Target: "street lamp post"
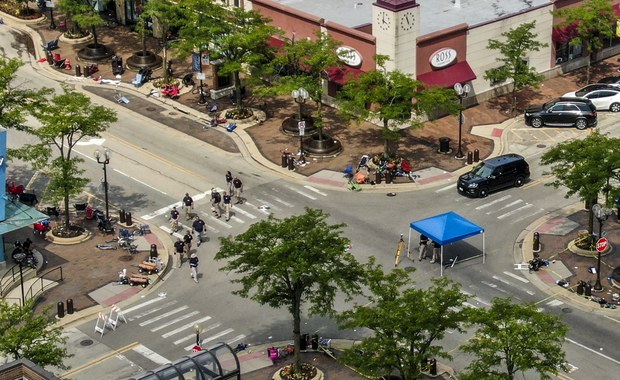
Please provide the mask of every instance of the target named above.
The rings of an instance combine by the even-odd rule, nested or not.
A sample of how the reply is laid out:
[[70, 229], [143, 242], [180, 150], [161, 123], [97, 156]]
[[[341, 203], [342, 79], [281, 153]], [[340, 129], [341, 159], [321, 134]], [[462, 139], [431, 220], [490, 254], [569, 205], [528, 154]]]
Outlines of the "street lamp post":
[[95, 151], [95, 157], [98, 163], [103, 165], [103, 169], [104, 177], [103, 181], [104, 189], [105, 208], [106, 222], [106, 228], [109, 227], [109, 212], [108, 189], [107, 170], [107, 166], [110, 161], [110, 151], [106, 148], [103, 153], [103, 158], [100, 151], [98, 150]]
[[[599, 223], [598, 239], [602, 238], [602, 229], [604, 221], [611, 215], [613, 211], [611, 209], [605, 208], [598, 204], [594, 204], [591, 208], [592, 213], [597, 219]], [[599, 250], [597, 253], [597, 278], [593, 290], [598, 291], [602, 291], [603, 289], [601, 282], [600, 274], [601, 260], [601, 253]]]
[[298, 123], [300, 143], [300, 161], [304, 162], [303, 145], [303, 139], [305, 127], [305, 122], [302, 118], [302, 106], [306, 101], [309, 97], [309, 94], [307, 90], [303, 88], [296, 89], [298, 90], [293, 90], [291, 94], [294, 100], [298, 105]]
[[25, 304], [25, 295], [24, 291], [23, 274], [22, 267], [23, 269], [23, 263], [27, 256], [26, 253], [22, 252], [17, 252], [13, 254], [13, 258], [17, 263], [19, 266], [20, 281], [21, 291], [21, 306], [23, 307]]
[[462, 151], [462, 135], [463, 113], [463, 99], [467, 96], [471, 89], [470, 85], [466, 83], [463, 87], [459, 82], [454, 85], [454, 89], [459, 97], [459, 111], [458, 144], [458, 150], [456, 154], [455, 158], [459, 159], [463, 159], [464, 155]]

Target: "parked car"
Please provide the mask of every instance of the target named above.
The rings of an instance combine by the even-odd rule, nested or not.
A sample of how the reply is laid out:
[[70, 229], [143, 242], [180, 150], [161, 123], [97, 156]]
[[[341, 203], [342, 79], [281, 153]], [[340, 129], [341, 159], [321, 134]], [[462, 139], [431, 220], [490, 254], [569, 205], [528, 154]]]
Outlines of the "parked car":
[[611, 76], [609, 77], [605, 77], [598, 81], [598, 83], [605, 84], [614, 85], [612, 86], [620, 87], [620, 76]]
[[593, 84], [590, 84], [583, 87], [575, 91], [564, 94], [563, 97], [582, 97], [586, 94], [593, 91], [597, 90], [608, 89], [614, 89], [619, 88], [616, 86], [611, 84], [601, 83], [597, 83]]
[[524, 119], [526, 124], [535, 128], [539, 128], [545, 125], [550, 126], [575, 126], [578, 130], [583, 130], [589, 127], [595, 127], [597, 124], [597, 115], [596, 108], [591, 100], [580, 98], [571, 98], [561, 97], [548, 102], [540, 106], [533, 106], [526, 109]]
[[529, 165], [521, 155], [515, 154], [507, 154], [483, 161], [470, 172], [460, 176], [457, 183], [457, 189], [459, 193], [464, 195], [483, 198], [493, 191], [512, 186], [521, 187], [530, 176], [530, 172]]
[[[582, 96], [579, 97], [590, 100], [594, 105], [598, 111], [603, 111], [620, 112], [620, 86], [619, 88], [609, 89], [596, 90], [589, 92]], [[564, 95], [570, 97], [574, 96], [574, 93], [568, 93]]]

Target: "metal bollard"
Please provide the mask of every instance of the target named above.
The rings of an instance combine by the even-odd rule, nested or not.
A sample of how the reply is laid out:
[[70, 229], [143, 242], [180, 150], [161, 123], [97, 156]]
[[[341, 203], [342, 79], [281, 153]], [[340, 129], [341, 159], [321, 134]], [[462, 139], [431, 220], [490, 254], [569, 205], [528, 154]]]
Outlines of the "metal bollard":
[[577, 286], [577, 290], [576, 290], [578, 295], [583, 295], [584, 293], [584, 283], [583, 281], [579, 281]]
[[158, 253], [156, 244], [151, 244], [149, 253], [149, 257], [152, 258], [156, 258], [158, 257]]
[[67, 307], [67, 314], [73, 314], [74, 312], [74, 304], [72, 299], [67, 299], [66, 303]]
[[590, 297], [592, 294], [592, 287], [590, 283], [588, 282], [584, 284], [584, 294], [586, 297]]
[[479, 157], [479, 151], [480, 150], [476, 149], [474, 151], [474, 158], [473, 156], [474, 162], [478, 162], [480, 160]]
[[81, 67], [78, 63], [75, 67], [75, 73], [76, 77], [80, 77], [82, 75], [81, 71]]
[[286, 168], [288, 164], [287, 159], [288, 161], [288, 155], [285, 153], [282, 154], [281, 162], [281, 166], [284, 168]]
[[57, 315], [59, 318], [63, 318], [65, 315], [64, 303], [62, 302], [58, 302], [57, 305]]
[[540, 244], [540, 237], [538, 232], [534, 232], [533, 237], [533, 251], [536, 252], [540, 252], [541, 249]]
[[291, 154], [288, 159], [288, 170], [294, 170], [294, 159]]
[[134, 225], [133, 224], [131, 212], [127, 212], [126, 215], [125, 224], [128, 226]]
[[381, 184], [382, 176], [381, 172], [376, 172], [375, 175], [375, 183], [377, 184]]
[[302, 334], [300, 340], [300, 351], [304, 352], [307, 351], [309, 336], [308, 334]]
[[467, 163], [468, 165], [472, 164], [473, 160], [472, 152], [467, 152]]
[[126, 213], [124, 209], [121, 209], [119, 212], [119, 222], [121, 223], [125, 223], [126, 221]]
[[390, 172], [388, 171], [386, 171], [385, 176], [385, 180], [386, 184], [391, 184], [392, 182], [392, 176]]

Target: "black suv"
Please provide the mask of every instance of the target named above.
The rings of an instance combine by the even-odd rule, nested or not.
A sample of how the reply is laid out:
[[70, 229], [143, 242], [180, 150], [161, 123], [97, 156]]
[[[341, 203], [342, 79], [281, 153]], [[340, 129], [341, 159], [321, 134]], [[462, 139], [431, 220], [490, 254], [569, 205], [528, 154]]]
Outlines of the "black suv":
[[515, 154], [507, 154], [483, 161], [470, 172], [460, 176], [457, 183], [457, 189], [459, 193], [464, 195], [483, 198], [493, 191], [512, 186], [521, 187], [530, 176], [529, 165], [521, 155]]
[[561, 97], [548, 102], [540, 106], [529, 107], [525, 112], [525, 124], [538, 129], [544, 125], [551, 126], [575, 126], [578, 130], [583, 130], [589, 127], [595, 127], [597, 124], [597, 115], [596, 108], [590, 100], [581, 98], [573, 98]]

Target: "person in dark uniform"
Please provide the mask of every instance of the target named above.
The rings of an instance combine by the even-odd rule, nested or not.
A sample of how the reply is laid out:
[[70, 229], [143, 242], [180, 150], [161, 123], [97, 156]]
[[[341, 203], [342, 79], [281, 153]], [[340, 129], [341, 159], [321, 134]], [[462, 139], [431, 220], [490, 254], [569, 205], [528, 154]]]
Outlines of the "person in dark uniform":
[[420, 261], [427, 258], [427, 248], [429, 240], [428, 237], [423, 234], [420, 235], [419, 248], [419, 261]]

